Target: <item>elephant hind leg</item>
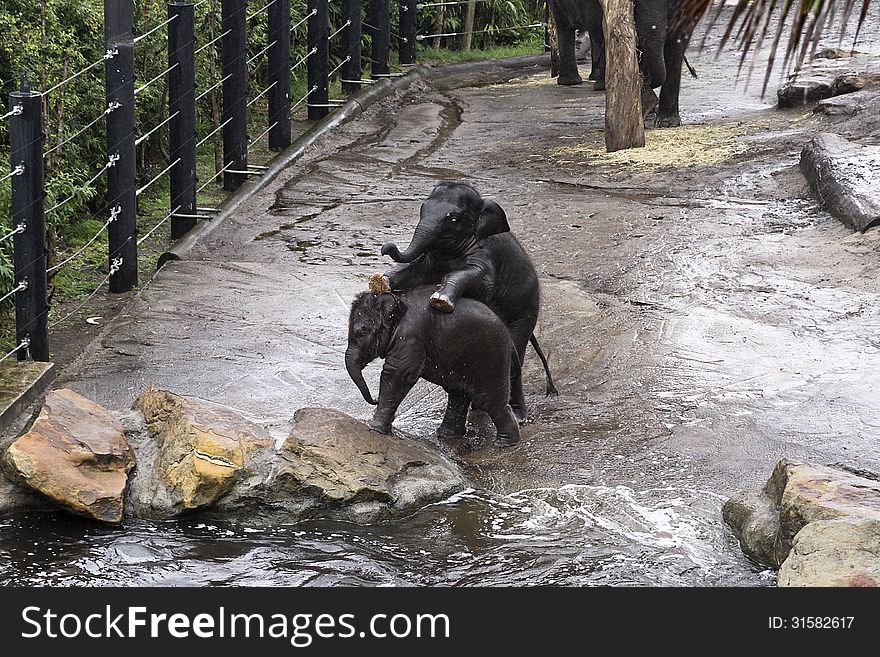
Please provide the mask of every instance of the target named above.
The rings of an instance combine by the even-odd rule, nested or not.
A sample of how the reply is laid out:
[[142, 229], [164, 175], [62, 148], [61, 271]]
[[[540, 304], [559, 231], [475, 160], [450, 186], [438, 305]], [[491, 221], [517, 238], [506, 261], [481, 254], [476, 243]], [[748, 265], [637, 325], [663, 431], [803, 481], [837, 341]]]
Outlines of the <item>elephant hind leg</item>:
[[516, 444], [521, 440], [519, 425], [510, 406], [505, 404], [503, 407], [487, 411], [496, 428], [496, 437], [495, 441], [498, 446], [503, 447], [511, 446]]
[[456, 391], [448, 391], [448, 401], [446, 411], [443, 420], [436, 433], [438, 438], [445, 439], [459, 438], [465, 436], [467, 416], [471, 401], [469, 396], [464, 393]]

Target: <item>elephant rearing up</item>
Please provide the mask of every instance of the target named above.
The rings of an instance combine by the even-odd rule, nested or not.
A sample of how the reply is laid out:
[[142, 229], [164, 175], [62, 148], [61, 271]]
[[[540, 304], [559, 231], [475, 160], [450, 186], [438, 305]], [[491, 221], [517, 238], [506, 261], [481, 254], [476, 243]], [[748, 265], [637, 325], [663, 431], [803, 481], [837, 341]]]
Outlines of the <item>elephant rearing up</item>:
[[429, 301], [440, 312], [453, 312], [456, 303], [463, 297], [473, 298], [490, 306], [507, 326], [518, 357], [511, 365], [510, 404], [518, 421], [527, 420], [527, 410], [523, 392], [521, 368], [527, 345], [531, 342], [544, 366], [547, 377], [547, 396], [556, 394], [547, 362], [533, 334], [539, 311], [539, 294], [537, 274], [531, 261], [510, 230], [504, 210], [495, 201], [483, 199], [471, 185], [455, 182], [442, 182], [436, 186], [420, 209], [420, 219], [408, 248], [401, 252], [394, 243], [385, 243], [381, 252], [401, 264], [371, 282], [372, 291], [406, 290], [425, 285], [440, 285]]

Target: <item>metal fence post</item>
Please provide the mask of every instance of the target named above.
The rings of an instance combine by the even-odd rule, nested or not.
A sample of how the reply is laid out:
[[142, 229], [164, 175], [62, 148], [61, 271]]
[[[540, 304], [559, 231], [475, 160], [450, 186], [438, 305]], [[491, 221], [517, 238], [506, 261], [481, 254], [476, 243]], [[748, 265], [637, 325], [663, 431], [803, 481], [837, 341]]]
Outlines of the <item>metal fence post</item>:
[[290, 0], [275, 0], [270, 6], [268, 12], [268, 83], [272, 86], [268, 99], [268, 116], [269, 128], [268, 145], [271, 150], [280, 151], [291, 144], [291, 124], [290, 120], [291, 100], [290, 96], [291, 84], [290, 23], [291, 19]]
[[351, 21], [349, 25], [344, 32], [344, 49], [352, 58], [341, 66], [342, 87], [343, 93], [355, 93], [362, 85], [358, 82], [362, 77], [362, 19], [361, 0], [342, 0], [342, 22]]
[[309, 52], [316, 51], [307, 61], [307, 82], [309, 90], [307, 103], [308, 107], [308, 119], [317, 120], [322, 118], [328, 114], [329, 86], [329, 14], [328, 0], [308, 0], [307, 8], [309, 12], [317, 10], [315, 14], [309, 16], [307, 24]]
[[418, 0], [400, 0], [399, 9], [399, 18], [400, 38], [398, 42], [399, 64], [412, 65], [416, 63], [416, 47]]
[[371, 14], [374, 21], [373, 41], [371, 51], [371, 78], [388, 78], [390, 71], [390, 0], [371, 0]]
[[170, 210], [176, 213], [171, 216], [171, 237], [176, 240], [196, 225], [196, 130], [194, 5], [190, 3], [180, 4], [176, 1], [168, 4], [168, 16], [171, 21], [168, 25], [168, 95], [170, 123], [170, 158], [172, 162], [179, 160], [178, 165], [170, 170]]
[[16, 345], [29, 341], [28, 347], [17, 352], [17, 360], [25, 360], [29, 354], [35, 361], [48, 361], [48, 348], [47, 255], [45, 242], [43, 144], [41, 95], [31, 92], [23, 79], [21, 91], [10, 94], [10, 107], [21, 106], [21, 113], [12, 117], [10, 127], [11, 167], [24, 166], [23, 173], [12, 178], [12, 227], [24, 226], [23, 230], [14, 236], [14, 285], [26, 286], [15, 294], [16, 333]]
[[135, 140], [133, 6], [132, 0], [104, 0], [105, 42], [109, 54], [105, 66], [107, 106], [118, 102], [119, 107], [107, 115], [106, 121], [108, 162], [115, 161], [107, 170], [107, 199], [109, 208], [120, 207], [117, 217], [108, 227], [108, 248], [110, 260], [122, 258], [121, 264], [110, 277], [109, 286], [112, 293], [127, 292], [134, 288], [138, 282], [136, 203], [136, 189], [137, 181]]
[[247, 122], [247, 104], [248, 76], [246, 50], [246, 20], [247, 0], [222, 0], [221, 10], [222, 18], [221, 58], [223, 81], [222, 87], [224, 167], [229, 167], [223, 177], [225, 190], [234, 191], [247, 180], [248, 153]]

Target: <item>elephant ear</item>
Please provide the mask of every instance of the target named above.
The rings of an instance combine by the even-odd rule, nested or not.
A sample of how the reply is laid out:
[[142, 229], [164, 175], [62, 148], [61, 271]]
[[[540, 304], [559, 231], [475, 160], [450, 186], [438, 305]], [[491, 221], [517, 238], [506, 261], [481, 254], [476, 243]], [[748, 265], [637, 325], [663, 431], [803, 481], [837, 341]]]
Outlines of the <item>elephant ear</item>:
[[384, 293], [376, 296], [376, 308], [379, 314], [381, 327], [377, 340], [378, 352], [379, 357], [384, 359], [397, 325], [407, 310], [406, 304], [398, 297], [391, 293]]
[[510, 231], [510, 229], [505, 212], [495, 201], [489, 200], [485, 200], [476, 224], [475, 235], [479, 241], [489, 236]]

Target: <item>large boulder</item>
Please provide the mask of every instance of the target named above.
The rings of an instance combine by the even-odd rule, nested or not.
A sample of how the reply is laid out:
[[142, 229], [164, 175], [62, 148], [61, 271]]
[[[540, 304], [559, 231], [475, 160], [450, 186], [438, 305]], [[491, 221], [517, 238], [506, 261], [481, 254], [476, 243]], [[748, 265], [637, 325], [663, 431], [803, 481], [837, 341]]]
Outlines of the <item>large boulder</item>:
[[211, 507], [220, 508], [230, 504], [249, 488], [264, 484], [269, 475], [274, 454], [274, 442], [265, 430], [230, 410], [204, 401], [187, 398], [162, 390], [151, 389], [139, 395], [134, 407], [140, 410], [146, 423], [146, 432], [139, 431], [137, 416], [125, 418], [133, 443], [138, 451], [139, 469], [131, 487], [132, 514], [149, 517], [172, 517], [184, 512]]
[[818, 520], [807, 524], [796, 534], [790, 554], [780, 567], [777, 582], [778, 586], [877, 587], [880, 583], [880, 521], [863, 519], [840, 518], [832, 520]]
[[121, 523], [123, 516], [124, 497], [129, 473], [135, 463], [134, 455], [126, 440], [121, 423], [104, 408], [68, 389], [62, 389], [48, 393], [41, 412], [29, 431], [14, 441], [7, 450], [3, 462], [16, 481], [40, 493], [68, 511], [106, 523]]
[[852, 229], [863, 232], [880, 221], [880, 178], [875, 174], [880, 168], [880, 146], [863, 146], [831, 133], [820, 133], [803, 148], [800, 160], [801, 170], [827, 210]]
[[[783, 459], [776, 466], [769, 480], [760, 492], [744, 492], [734, 496], [725, 503], [722, 510], [724, 520], [730, 525], [744, 552], [757, 562], [774, 567], [781, 567], [790, 559], [796, 559], [787, 571], [810, 569], [815, 570], [813, 566], [803, 566], [805, 557], [815, 552], [816, 536], [840, 536], [849, 545], [862, 536], [870, 538], [871, 533], [862, 531], [861, 522], [880, 522], [880, 482], [834, 468], [790, 461]], [[844, 552], [848, 549], [830, 543], [824, 546], [826, 553]], [[842, 523], [812, 528], [815, 523], [844, 520], [855, 525]], [[792, 551], [798, 541], [802, 547]], [[870, 552], [870, 544], [862, 550]], [[807, 527], [811, 530], [801, 537]], [[854, 531], [852, 525], [860, 528]]]
[[457, 466], [429, 444], [378, 433], [369, 429], [365, 424], [335, 410], [308, 408], [297, 411], [294, 417], [295, 424], [281, 451], [281, 460], [273, 486], [275, 499], [301, 517], [327, 517], [359, 522], [372, 522], [411, 513], [425, 505], [442, 500], [466, 487], [466, 481]]

